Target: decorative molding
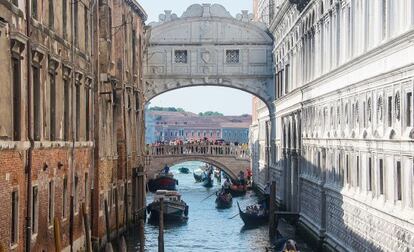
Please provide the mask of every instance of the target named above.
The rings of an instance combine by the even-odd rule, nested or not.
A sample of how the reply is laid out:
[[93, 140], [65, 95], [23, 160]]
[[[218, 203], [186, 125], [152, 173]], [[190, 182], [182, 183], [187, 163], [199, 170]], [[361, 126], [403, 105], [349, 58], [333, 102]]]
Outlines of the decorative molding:
[[84, 76], [82, 72], [78, 71], [75, 71], [75, 85], [80, 85], [78, 86], [82, 85], [81, 81], [83, 77]]
[[17, 53], [15, 54], [21, 55], [21, 54], [25, 48], [25, 44], [27, 43], [28, 37], [25, 35], [19, 32], [15, 32], [13, 30], [10, 34], [11, 49], [13, 53]]
[[58, 57], [55, 55], [50, 54], [49, 56], [48, 67], [49, 73], [53, 74], [57, 74], [56, 73], [59, 67], [60, 63]]
[[70, 65], [63, 63], [62, 64], [62, 75], [65, 80], [67, 80], [71, 79], [71, 75], [73, 67]]
[[38, 64], [40, 65], [42, 62], [45, 56], [48, 49], [43, 45], [36, 43], [37, 44], [32, 44], [32, 59], [33, 63]]

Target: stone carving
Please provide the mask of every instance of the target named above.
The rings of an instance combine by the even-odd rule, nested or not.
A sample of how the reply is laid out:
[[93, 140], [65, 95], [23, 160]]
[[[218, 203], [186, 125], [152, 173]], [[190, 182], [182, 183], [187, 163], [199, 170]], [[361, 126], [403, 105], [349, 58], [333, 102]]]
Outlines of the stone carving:
[[[372, 209], [368, 210], [364, 205], [356, 204], [354, 200], [350, 201], [345, 197], [337, 192], [329, 191], [326, 198], [327, 206], [327, 221], [326, 232], [327, 236], [343, 241], [341, 245], [347, 250], [352, 251], [378, 251], [378, 244], [383, 250], [392, 251], [409, 251], [414, 239], [414, 233], [395, 223], [391, 223], [378, 212]], [[369, 234], [370, 238], [378, 242], [376, 245], [368, 241], [361, 234]], [[392, 230], [392, 232], [387, 232], [387, 230]]]
[[236, 15], [236, 19], [243, 22], [249, 22], [253, 20], [253, 14], [249, 14], [247, 10], [242, 10], [242, 13]]
[[210, 63], [210, 59], [211, 59], [210, 57], [211, 55], [209, 51], [205, 50], [206, 51], [201, 52], [201, 59], [202, 59], [204, 63]]
[[[212, 85], [233, 87], [256, 95], [270, 106], [274, 95], [272, 63], [268, 56], [272, 53], [273, 41], [266, 28], [251, 21], [251, 16], [247, 11], [243, 11], [239, 19], [233, 18], [223, 6], [216, 4], [193, 4], [179, 18], [169, 10], [160, 15], [159, 22], [153, 23], [147, 33], [149, 34], [148, 45], [144, 58], [144, 80], [147, 84], [144, 91], [145, 98], [149, 100], [159, 94], [180, 87], [187, 87], [199, 85]], [[232, 64], [226, 63], [226, 56], [230, 56]], [[187, 48], [182, 48], [184, 43]], [[181, 85], [176, 85], [178, 80]], [[214, 43], [214, 47], [210, 43]]]
[[194, 4], [187, 8], [187, 9], [180, 18], [184, 18], [205, 17], [217, 17], [228, 18], [232, 18], [231, 14], [221, 5], [217, 4], [212, 4], [214, 5], [208, 4], [204, 4], [202, 5], [198, 4]]
[[159, 17], [159, 21], [162, 22], [168, 22], [178, 19], [177, 15], [172, 13], [172, 11], [170, 10], [165, 10], [165, 13], [164, 14], [160, 14]]

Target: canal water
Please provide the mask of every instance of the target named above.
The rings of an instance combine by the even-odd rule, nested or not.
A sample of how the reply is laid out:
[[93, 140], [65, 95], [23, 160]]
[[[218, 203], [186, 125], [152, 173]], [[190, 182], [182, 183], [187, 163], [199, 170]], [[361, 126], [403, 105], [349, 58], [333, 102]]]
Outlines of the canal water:
[[[193, 177], [192, 170], [195, 170], [204, 164], [201, 162], [186, 162], [170, 168], [175, 177], [179, 181], [178, 190], [182, 194], [182, 198], [189, 206], [189, 218], [186, 224], [166, 224], [164, 234], [165, 252], [200, 252], [205, 251], [214, 252], [223, 251], [227, 252], [262, 251], [266, 251], [266, 247], [270, 246], [268, 239], [268, 227], [264, 226], [253, 229], [244, 229], [242, 221], [239, 216], [233, 217], [238, 214], [237, 200], [243, 209], [247, 205], [257, 202], [257, 198], [253, 192], [249, 191], [245, 196], [234, 198], [232, 208], [228, 209], [219, 210], [215, 208], [215, 196], [205, 199], [219, 189], [221, 186], [215, 179], [213, 188], [204, 188], [200, 183], [196, 183]], [[146, 251], [157, 251], [158, 233], [158, 226], [148, 223], [145, 224]], [[138, 251], [138, 244], [136, 234], [132, 234], [127, 238], [128, 246], [128, 251]], [[180, 174], [177, 169], [183, 166], [190, 169], [190, 174]], [[147, 200], [147, 204], [152, 202], [153, 194], [148, 192]]]

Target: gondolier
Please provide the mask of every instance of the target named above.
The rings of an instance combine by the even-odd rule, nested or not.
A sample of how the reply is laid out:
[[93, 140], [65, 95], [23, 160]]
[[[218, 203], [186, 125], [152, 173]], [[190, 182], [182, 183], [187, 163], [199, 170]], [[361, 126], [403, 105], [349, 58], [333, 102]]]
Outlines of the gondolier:
[[223, 184], [222, 187], [223, 191], [227, 193], [227, 191], [228, 193], [231, 185], [231, 183], [229, 179], [229, 178], [226, 178], [226, 179]]

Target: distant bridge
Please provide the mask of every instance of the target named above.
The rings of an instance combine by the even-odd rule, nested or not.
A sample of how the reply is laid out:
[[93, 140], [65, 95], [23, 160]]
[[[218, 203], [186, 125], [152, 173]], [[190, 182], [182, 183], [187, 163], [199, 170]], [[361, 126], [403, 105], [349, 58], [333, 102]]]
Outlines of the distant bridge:
[[248, 151], [239, 146], [220, 145], [198, 144], [186, 144], [182, 145], [170, 145], [150, 146], [149, 153], [146, 160], [146, 172], [148, 178], [153, 178], [154, 175], [162, 170], [165, 165], [171, 166], [188, 161], [201, 161], [212, 165], [219, 168], [229, 175], [231, 178], [235, 179], [240, 171], [246, 171], [246, 169], [250, 167], [250, 156]]

